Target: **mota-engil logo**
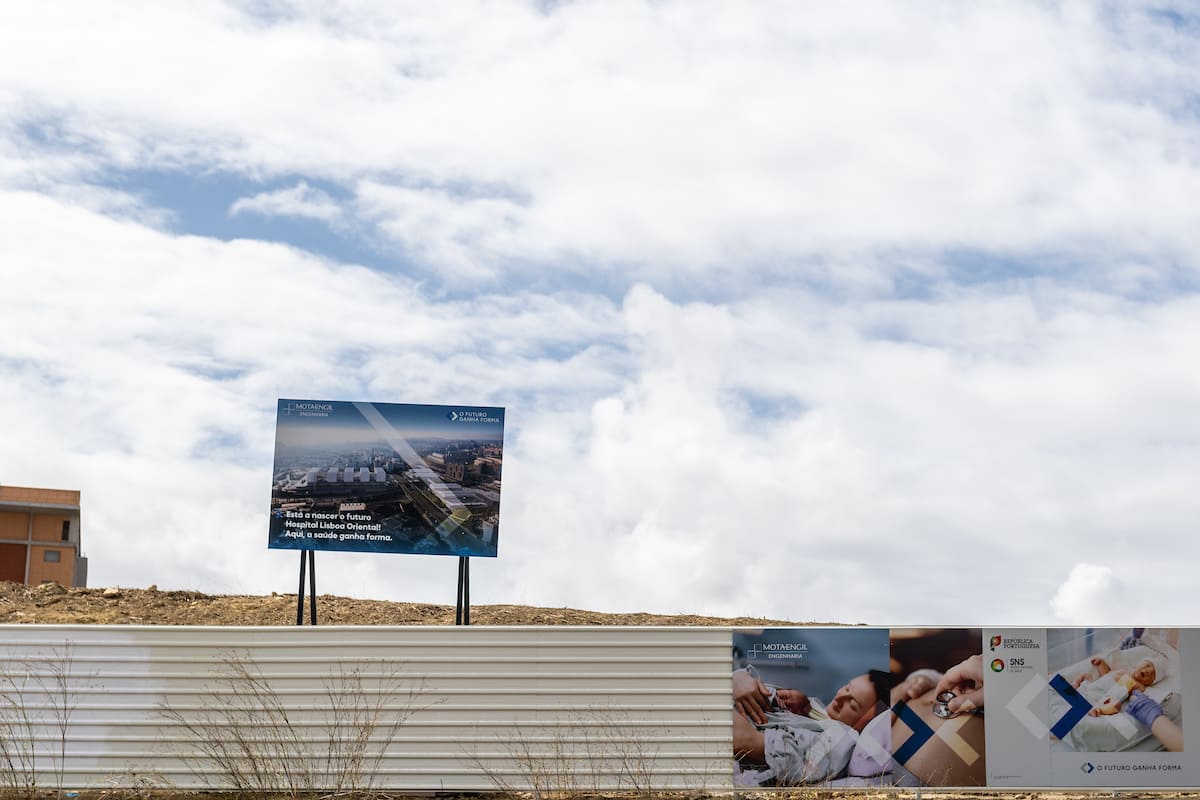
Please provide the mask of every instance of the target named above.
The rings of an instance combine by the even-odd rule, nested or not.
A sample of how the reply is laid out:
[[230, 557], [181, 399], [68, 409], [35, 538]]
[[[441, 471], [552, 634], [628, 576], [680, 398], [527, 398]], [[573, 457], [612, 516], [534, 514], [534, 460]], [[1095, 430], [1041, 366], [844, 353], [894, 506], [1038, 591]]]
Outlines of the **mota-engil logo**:
[[283, 409], [284, 416], [304, 416], [327, 417], [333, 412], [333, 405], [329, 403], [311, 402], [288, 402]]

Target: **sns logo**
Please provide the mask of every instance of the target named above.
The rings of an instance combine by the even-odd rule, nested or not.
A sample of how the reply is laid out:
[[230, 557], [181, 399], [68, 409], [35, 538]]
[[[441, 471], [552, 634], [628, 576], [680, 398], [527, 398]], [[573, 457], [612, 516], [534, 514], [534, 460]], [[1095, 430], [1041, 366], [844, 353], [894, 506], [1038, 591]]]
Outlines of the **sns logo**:
[[1003, 660], [999, 658], [992, 660], [990, 665], [993, 672], [997, 673], [1002, 672], [1005, 668], [1005, 664]]
[[990, 642], [990, 649], [993, 651], [1002, 644], [1003, 638], [1001, 635], [996, 635], [991, 637]]

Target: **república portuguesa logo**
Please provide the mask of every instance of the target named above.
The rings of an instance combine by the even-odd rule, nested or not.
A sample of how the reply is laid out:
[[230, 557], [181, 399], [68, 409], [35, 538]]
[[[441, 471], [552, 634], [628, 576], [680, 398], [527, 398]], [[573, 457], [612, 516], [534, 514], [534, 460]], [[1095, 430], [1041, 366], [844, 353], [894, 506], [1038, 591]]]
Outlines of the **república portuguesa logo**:
[[991, 637], [990, 644], [990, 649], [993, 651], [1002, 644], [1004, 638], [1000, 635], [996, 635]]

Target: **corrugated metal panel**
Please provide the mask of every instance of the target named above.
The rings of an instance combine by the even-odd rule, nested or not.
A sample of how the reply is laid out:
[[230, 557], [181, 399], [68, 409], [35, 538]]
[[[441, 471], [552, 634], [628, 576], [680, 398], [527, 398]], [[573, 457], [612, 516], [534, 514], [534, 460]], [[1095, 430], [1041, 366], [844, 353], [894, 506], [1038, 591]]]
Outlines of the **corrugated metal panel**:
[[39, 786], [78, 788], [147, 783], [185, 788], [227, 788], [236, 776], [254, 787], [288, 788], [289, 782], [411, 790], [728, 788], [730, 783], [730, 629], [723, 628], [541, 627], [353, 627], [257, 628], [136, 626], [0, 626], [0, 789], [32, 771]]

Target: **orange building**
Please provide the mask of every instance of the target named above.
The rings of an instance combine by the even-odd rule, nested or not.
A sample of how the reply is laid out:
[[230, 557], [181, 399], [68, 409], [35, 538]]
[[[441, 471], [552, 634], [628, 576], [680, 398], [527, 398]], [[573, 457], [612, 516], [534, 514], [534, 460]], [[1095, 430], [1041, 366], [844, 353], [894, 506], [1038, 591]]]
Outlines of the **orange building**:
[[88, 560], [81, 555], [81, 520], [79, 491], [0, 486], [0, 579], [32, 585], [53, 581], [65, 586], [86, 586]]

